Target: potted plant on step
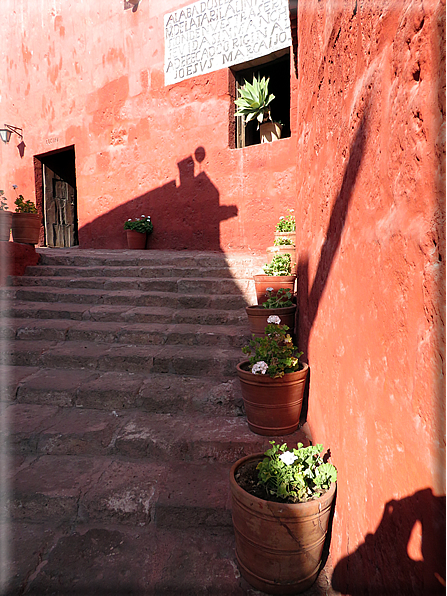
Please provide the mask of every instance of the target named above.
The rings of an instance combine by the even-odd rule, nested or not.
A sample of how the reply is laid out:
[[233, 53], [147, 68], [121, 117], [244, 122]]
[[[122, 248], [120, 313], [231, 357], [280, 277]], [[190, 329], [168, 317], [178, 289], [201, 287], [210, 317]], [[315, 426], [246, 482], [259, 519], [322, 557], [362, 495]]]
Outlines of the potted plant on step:
[[246, 306], [246, 311], [249, 323], [250, 333], [257, 337], [263, 337], [269, 316], [275, 315], [279, 316], [283, 324], [288, 326], [293, 331], [295, 323], [296, 304], [293, 303], [293, 296], [291, 290], [287, 288], [280, 288], [275, 294], [272, 287], [266, 287], [267, 300], [261, 305]]
[[269, 78], [257, 78], [253, 75], [253, 83], [245, 81], [243, 86], [238, 89], [239, 97], [234, 101], [238, 109], [235, 115], [245, 117], [245, 123], [255, 119], [258, 121], [258, 128], [260, 132], [261, 143], [270, 142], [281, 137], [282, 124], [272, 121], [270, 110], [270, 104], [276, 96], [268, 93]]
[[139, 218], [134, 219], [130, 218], [124, 223], [124, 230], [126, 231], [128, 247], [130, 249], [134, 249], [145, 250], [148, 236], [153, 232], [153, 225], [151, 221], [151, 217], [143, 215]]
[[324, 461], [321, 455], [323, 444], [305, 447], [299, 442], [296, 449], [288, 450], [286, 443], [280, 446], [271, 441], [272, 447], [265, 452], [247, 456], [237, 461], [232, 467], [230, 474], [230, 483], [232, 498], [232, 513], [236, 547], [236, 556], [241, 573], [246, 580], [256, 589], [269, 594], [295, 594], [305, 591], [315, 582], [322, 565], [322, 554], [329, 523], [330, 513], [336, 489], [337, 471], [333, 465]]
[[[13, 241], [18, 243], [33, 244], [31, 245], [38, 244], [41, 224], [41, 219], [36, 206], [33, 202], [29, 200], [25, 201], [23, 195], [20, 194], [15, 201], [16, 208], [14, 213], [12, 215], [12, 231]], [[16, 184], [12, 188], [17, 189]]]
[[9, 241], [11, 228], [12, 224], [12, 213], [8, 211], [7, 201], [3, 190], [0, 190], [0, 241]]
[[296, 273], [296, 249], [295, 245], [296, 241], [296, 227], [295, 218], [293, 214], [293, 209], [289, 209], [289, 214], [287, 217], [281, 216], [275, 227], [274, 236], [274, 245], [267, 248], [267, 254], [270, 259], [275, 255], [280, 254], [291, 254], [292, 273]]
[[298, 361], [303, 352], [298, 352], [298, 348], [294, 345], [287, 325], [282, 325], [280, 317], [274, 314], [268, 317], [263, 337], [253, 337], [249, 344], [242, 348], [242, 352], [250, 357], [237, 365], [237, 374], [239, 378], [248, 426], [256, 434], [267, 436], [275, 436], [291, 434], [298, 429], [305, 385], [308, 372], [308, 364]]
[[263, 266], [264, 274], [260, 274], [254, 275], [255, 288], [258, 304], [261, 304], [267, 300], [269, 296], [265, 290], [269, 287], [274, 294], [281, 288], [290, 289], [294, 294], [296, 274], [292, 270], [291, 257], [289, 253], [280, 254], [274, 255], [270, 263]]

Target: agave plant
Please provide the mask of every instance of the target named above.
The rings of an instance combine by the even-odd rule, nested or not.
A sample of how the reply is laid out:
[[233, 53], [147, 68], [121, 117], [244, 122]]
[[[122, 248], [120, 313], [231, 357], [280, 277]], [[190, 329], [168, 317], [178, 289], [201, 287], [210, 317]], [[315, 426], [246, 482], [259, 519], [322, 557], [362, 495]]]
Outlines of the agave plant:
[[273, 94], [268, 95], [268, 90], [269, 78], [257, 78], [253, 75], [253, 83], [246, 81], [244, 85], [238, 89], [239, 93], [239, 98], [234, 101], [238, 109], [235, 116], [246, 116], [246, 123], [256, 118], [258, 122], [258, 126], [265, 121], [271, 120], [270, 111], [270, 104], [275, 97]]

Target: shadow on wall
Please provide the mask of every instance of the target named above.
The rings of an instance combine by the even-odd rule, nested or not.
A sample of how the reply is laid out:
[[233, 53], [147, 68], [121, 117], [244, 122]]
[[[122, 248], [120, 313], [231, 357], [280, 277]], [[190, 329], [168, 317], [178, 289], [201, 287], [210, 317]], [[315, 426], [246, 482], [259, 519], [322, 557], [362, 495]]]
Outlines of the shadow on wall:
[[200, 164], [205, 159], [205, 149], [199, 146], [194, 153], [195, 160], [191, 155], [177, 163], [181, 183], [177, 186], [176, 180], [172, 180], [160, 187], [150, 191], [107, 212], [79, 229], [79, 240], [81, 248], [101, 248], [120, 249], [127, 248], [126, 235], [123, 227], [126, 220], [150, 214], [154, 226], [154, 230], [148, 241], [148, 247], [155, 249], [221, 251], [219, 226], [221, 221], [237, 216], [238, 210], [237, 205], [219, 206], [219, 192], [204, 170], [195, 175], [196, 162]]
[[[397, 501], [389, 501], [385, 506], [382, 519], [375, 533], [367, 535], [363, 544], [353, 553], [340, 561], [335, 567], [332, 579], [332, 587], [342, 593], [352, 596], [433, 596], [445, 594], [446, 578], [445, 520], [446, 498], [434, 496], [430, 488], [418, 492], [411, 496]], [[412, 534], [419, 529], [422, 535], [421, 549], [410, 547], [418, 539], [410, 540]]]
[[[299, 316], [297, 332], [299, 339], [299, 346], [303, 353], [302, 360], [310, 364], [308, 360], [309, 339], [318, 311], [320, 302], [340, 243], [355, 185], [365, 149], [367, 135], [368, 115], [368, 103], [364, 102], [366, 106], [350, 149], [350, 156], [344, 172], [343, 180], [332, 210], [324, 244], [322, 248], [318, 266], [312, 286], [309, 291], [309, 282], [308, 257], [300, 257], [297, 266], [297, 283], [298, 307]], [[301, 418], [303, 423], [307, 420], [309, 387], [311, 379], [311, 370], [310, 368], [304, 397]]]

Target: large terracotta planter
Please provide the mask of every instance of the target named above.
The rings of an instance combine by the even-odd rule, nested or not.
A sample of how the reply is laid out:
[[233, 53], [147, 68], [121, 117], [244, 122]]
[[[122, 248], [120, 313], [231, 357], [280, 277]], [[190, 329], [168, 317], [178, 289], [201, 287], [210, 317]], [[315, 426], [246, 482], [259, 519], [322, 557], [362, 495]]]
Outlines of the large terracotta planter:
[[38, 244], [41, 225], [41, 216], [37, 213], [12, 213], [12, 229], [13, 241], [18, 243], [33, 244]]
[[0, 241], [9, 241], [12, 224], [12, 212], [2, 210], [0, 213]]
[[301, 593], [309, 588], [315, 581], [320, 570], [323, 549], [328, 527], [331, 508], [337, 484], [332, 484], [330, 489], [319, 498], [305, 503], [289, 504], [275, 503], [254, 497], [240, 487], [234, 478], [238, 470], [245, 462], [260, 461], [265, 456], [261, 453], [244, 457], [234, 464], [230, 473], [230, 483], [232, 498], [232, 512], [236, 546], [236, 556], [242, 576], [256, 589], [269, 594], [284, 595]]
[[296, 275], [286, 276], [272, 276], [261, 274], [254, 276], [255, 287], [258, 305], [263, 304], [269, 297], [266, 292], [266, 289], [270, 287], [273, 288], [273, 295], [281, 288], [288, 289], [294, 294], [295, 292], [295, 283]]
[[127, 240], [129, 250], [130, 249], [144, 250], [146, 248], [147, 234], [145, 233], [138, 232], [134, 230], [126, 230]]
[[268, 317], [272, 315], [276, 315], [280, 317], [282, 325], [288, 325], [290, 334], [293, 336], [294, 332], [295, 321], [296, 305], [280, 308], [265, 308], [261, 305], [247, 306], [246, 311], [249, 323], [250, 333], [258, 337], [263, 337], [264, 335]]
[[265, 436], [279, 436], [291, 434], [298, 429], [306, 380], [308, 372], [308, 365], [304, 363], [302, 370], [286, 374], [282, 377], [273, 379], [266, 375], [252, 373], [248, 370], [249, 360], [237, 364], [237, 372], [240, 382], [245, 411], [249, 428], [254, 433]]

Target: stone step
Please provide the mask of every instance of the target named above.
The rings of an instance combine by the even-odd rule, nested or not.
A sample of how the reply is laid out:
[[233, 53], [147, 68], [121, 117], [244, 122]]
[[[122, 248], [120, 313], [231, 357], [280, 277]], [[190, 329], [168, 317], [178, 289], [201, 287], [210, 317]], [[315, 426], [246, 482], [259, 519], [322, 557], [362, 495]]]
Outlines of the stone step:
[[265, 254], [258, 254], [234, 253], [230, 254], [193, 251], [175, 251], [155, 250], [139, 251], [84, 249], [60, 249], [36, 248], [40, 256], [40, 265], [82, 267], [144, 267], [165, 266], [169, 268], [200, 268], [205, 269], [226, 268], [231, 271], [233, 276], [244, 276], [245, 271], [250, 277], [255, 273], [265, 264], [268, 259]]
[[175, 309], [167, 307], [153, 307], [147, 306], [137, 307], [124, 304], [114, 305], [104, 304], [89, 306], [88, 304], [31, 302], [18, 300], [10, 301], [2, 300], [0, 304], [0, 312], [3, 317], [39, 319], [65, 319], [69, 321], [111, 321], [133, 323], [155, 323], [162, 321], [168, 324], [223, 325], [246, 325], [247, 319], [245, 308], [232, 310], [206, 309]]
[[138, 408], [141, 412], [151, 412], [159, 414], [187, 414], [198, 413], [216, 416], [240, 416], [243, 412], [243, 404], [238, 379], [221, 380], [210, 377], [194, 377], [166, 374], [146, 374], [135, 372], [103, 372], [84, 369], [61, 369], [41, 368], [30, 366], [0, 366], [0, 373], [2, 380], [2, 401], [24, 404], [36, 404], [66, 407], [72, 407], [121, 412], [125, 410]]
[[[10, 502], [7, 506], [12, 519], [40, 521], [56, 518], [61, 522], [82, 523], [97, 521], [144, 525], [152, 522], [161, 527], [183, 528], [203, 524], [211, 527], [231, 525], [228, 473], [233, 463], [246, 454], [263, 452], [270, 447], [271, 437], [261, 437], [249, 431], [245, 420], [233, 419], [220, 427], [210, 418], [206, 420], [190, 418], [188, 427], [186, 420], [149, 416], [144, 420], [138, 415], [132, 420], [118, 420], [113, 430], [113, 414], [107, 419], [95, 419], [93, 411], [62, 411], [50, 406], [38, 412], [35, 406], [20, 406], [28, 411], [9, 413], [13, 430], [16, 418], [21, 428], [9, 438], [15, 451], [10, 457], [15, 461], [9, 472]], [[299, 442], [310, 444], [305, 428], [284, 438], [272, 437], [294, 447]], [[109, 441], [123, 442], [123, 450], [106, 453], [103, 446]], [[99, 434], [96, 452], [88, 434]], [[77, 417], [76, 423], [67, 419], [75, 413]], [[41, 446], [32, 451], [32, 442]], [[151, 419], [154, 425], [144, 426]]]
[[[92, 523], [69, 527], [57, 527], [51, 519], [41, 524], [11, 522], [7, 528], [0, 528], [8, 532], [11, 559], [5, 573], [9, 588], [7, 596], [25, 595], [30, 596], [128, 596], [262, 596], [261, 592], [255, 590], [241, 577], [236, 560], [233, 528], [229, 526], [211, 527], [204, 525], [181, 529], [161, 527], [151, 524], [135, 526]], [[339, 596], [331, 587], [333, 565], [330, 556], [313, 586], [301, 596]]]
[[[26, 270], [26, 277], [34, 277], [43, 276], [75, 278], [76, 277], [91, 277], [98, 278], [105, 277], [110, 278], [119, 277], [142, 278], [151, 278], [155, 279], [164, 278], [174, 278], [181, 279], [187, 277], [201, 278], [205, 273], [205, 277], [228, 279], [234, 279], [228, 266], [207, 268], [199, 267], [187, 267], [159, 266], [155, 265], [145, 266], [130, 266], [126, 265], [122, 267], [105, 265], [101, 266], [65, 266], [48, 264], [44, 265], [28, 266]], [[251, 278], [251, 271], [247, 271], [247, 276], [242, 275], [242, 277]], [[245, 273], [244, 269], [241, 274]]]
[[181, 308], [231, 310], [243, 309], [249, 303], [242, 294], [227, 295], [213, 294], [189, 294], [157, 291], [127, 290], [114, 290], [79, 288], [56, 288], [49, 286], [23, 287], [17, 286], [12, 288], [8, 288], [2, 292], [2, 299], [7, 300], [16, 300], [38, 302], [87, 304], [92, 305], [104, 304], [109, 305], [153, 306], [175, 308]]
[[7, 340], [44, 340], [61, 342], [66, 341], [105, 343], [114, 343], [134, 345], [176, 345], [226, 347], [242, 347], [247, 344], [251, 336], [249, 332], [248, 323], [236, 325], [205, 325], [154, 323], [142, 323], [107, 321], [73, 321], [62, 319], [22, 319], [18, 318], [5, 320], [0, 328], [0, 336]]
[[[249, 430], [245, 416], [222, 417], [208, 416], [197, 413], [179, 415], [144, 412], [137, 410], [103, 410], [17, 403], [4, 406], [1, 418], [3, 430], [8, 423], [9, 431], [2, 430], [2, 438], [8, 446], [10, 454], [26, 456], [110, 456], [159, 463], [212, 461], [231, 464], [242, 456], [268, 448], [270, 438], [258, 436]], [[303, 429], [285, 438], [294, 444], [303, 436]]]
[[210, 347], [169, 345], [132, 346], [124, 344], [111, 344], [73, 341], [63, 342], [43, 340], [21, 340], [23, 341], [6, 342], [6, 347], [0, 357], [0, 364], [9, 364], [13, 366], [37, 366], [43, 368], [85, 369], [103, 371], [120, 371], [154, 373], [163, 373], [192, 376], [209, 376], [219, 379], [236, 377], [236, 364], [243, 360], [241, 350], [237, 348]]
[[211, 294], [249, 296], [254, 292], [254, 282], [250, 280], [217, 279], [208, 277], [194, 278], [181, 278], [167, 277], [163, 278], [103, 277], [63, 277], [39, 276], [35, 277], [27, 275], [27, 276], [9, 278], [12, 286], [33, 289], [37, 287], [74, 289], [117, 290], [125, 290], [132, 291], [139, 290], [143, 292], [164, 292], [181, 293], [191, 295]]

